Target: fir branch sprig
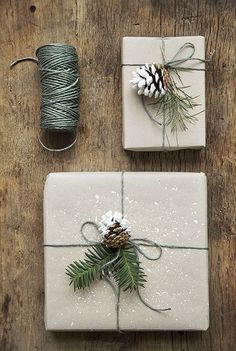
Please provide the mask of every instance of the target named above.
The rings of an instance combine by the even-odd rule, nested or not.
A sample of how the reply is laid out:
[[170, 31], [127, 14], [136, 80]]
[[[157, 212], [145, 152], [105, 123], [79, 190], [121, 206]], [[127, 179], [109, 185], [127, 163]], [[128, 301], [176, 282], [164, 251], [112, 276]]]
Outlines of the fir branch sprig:
[[131, 292], [134, 290], [138, 290], [138, 287], [144, 287], [145, 279], [146, 275], [143, 270], [139, 261], [135, 248], [129, 245], [126, 245], [121, 249], [120, 254], [118, 259], [115, 263], [113, 269], [113, 275], [119, 287], [125, 291], [129, 290]]
[[85, 253], [86, 257], [84, 261], [76, 261], [68, 266], [65, 273], [70, 277], [70, 285], [73, 284], [74, 290], [79, 289], [84, 289], [90, 286], [93, 281], [97, 279], [103, 279], [112, 275], [117, 283], [118, 287], [123, 289], [125, 291], [130, 290], [128, 291], [138, 290], [138, 287], [144, 287], [145, 279], [145, 274], [140, 264], [135, 248], [127, 244], [118, 250], [107, 248], [103, 243], [94, 246]]
[[70, 285], [73, 284], [74, 290], [79, 289], [84, 289], [90, 286], [93, 281], [97, 279], [102, 279], [103, 276], [109, 276], [109, 263], [114, 259], [116, 255], [116, 251], [112, 250], [101, 244], [95, 245], [85, 253], [86, 257], [84, 261], [78, 261], [80, 262], [75, 261], [66, 268], [66, 273], [70, 278]]

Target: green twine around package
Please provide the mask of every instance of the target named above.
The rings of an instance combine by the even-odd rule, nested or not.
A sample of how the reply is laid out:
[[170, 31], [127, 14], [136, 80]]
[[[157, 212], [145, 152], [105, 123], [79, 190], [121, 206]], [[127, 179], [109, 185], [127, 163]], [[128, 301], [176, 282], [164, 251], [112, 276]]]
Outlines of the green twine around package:
[[42, 94], [41, 101], [41, 105], [40, 128], [42, 132], [46, 131], [51, 132], [63, 132], [73, 134], [73, 140], [68, 146], [61, 148], [50, 148], [46, 146], [39, 134], [39, 142], [46, 150], [53, 151], [63, 151], [69, 149], [76, 143], [77, 139], [76, 127], [77, 127], [79, 119], [79, 106], [80, 80], [78, 72], [78, 56], [75, 47], [65, 44], [56, 43], [54, 44], [47, 44], [40, 47], [36, 50], [36, 54], [37, 58], [31, 57], [26, 57], [18, 59], [11, 64], [11, 68], [20, 62], [25, 61], [32, 61], [38, 64], [38, 69], [40, 77]]

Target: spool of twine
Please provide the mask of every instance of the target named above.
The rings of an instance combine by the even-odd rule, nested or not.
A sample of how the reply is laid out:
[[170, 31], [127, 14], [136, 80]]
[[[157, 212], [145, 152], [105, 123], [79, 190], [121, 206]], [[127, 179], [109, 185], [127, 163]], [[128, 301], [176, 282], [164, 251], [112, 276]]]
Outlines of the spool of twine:
[[[77, 139], [77, 127], [79, 120], [79, 106], [80, 80], [78, 72], [78, 56], [75, 48], [72, 45], [56, 43], [57, 44], [47, 44], [40, 47], [36, 50], [37, 59], [33, 57], [27, 57], [16, 60], [11, 64], [11, 68], [19, 62], [30, 60], [38, 64], [38, 68], [41, 84], [41, 102], [40, 127], [39, 140], [41, 144], [46, 150], [53, 151], [63, 151], [72, 147], [75, 143]], [[63, 147], [55, 147], [55, 145], [63, 145]]]

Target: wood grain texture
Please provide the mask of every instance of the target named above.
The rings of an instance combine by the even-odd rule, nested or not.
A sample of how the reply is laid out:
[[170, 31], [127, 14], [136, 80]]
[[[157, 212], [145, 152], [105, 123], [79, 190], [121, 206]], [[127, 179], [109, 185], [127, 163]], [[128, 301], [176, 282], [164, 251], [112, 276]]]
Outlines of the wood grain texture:
[[[236, 349], [236, 279], [235, 260], [236, 256], [235, 189], [236, 166], [235, 71], [235, 0], [229, 0], [79, 0], [8, 0], [0, 0], [1, 53], [0, 68], [1, 83], [0, 88], [0, 129], [1, 177], [0, 181], [1, 227], [0, 235], [1, 265], [0, 301], [1, 305], [0, 351], [7, 351], [78, 351], [122, 351], [211, 351], [232, 351]], [[211, 308], [210, 329], [206, 332], [135, 332], [123, 334], [113, 333], [45, 333], [43, 319], [43, 302], [44, 298], [43, 271], [42, 191], [46, 175], [50, 172], [61, 171], [106, 171], [110, 170], [149, 171], [203, 171], [208, 175], [209, 187], [210, 294]], [[200, 151], [180, 151], [168, 153], [136, 153], [123, 151], [121, 144], [121, 84], [120, 51], [121, 37], [128, 36], [147, 36], [204, 35], [206, 39], [206, 51], [217, 51], [207, 73], [207, 149]], [[81, 125], [79, 141], [72, 150], [59, 154], [45, 152], [40, 146], [37, 139], [40, 99], [37, 67], [32, 63], [24, 63], [9, 71], [9, 63], [17, 57], [32, 55], [38, 46], [50, 42], [68, 42], [76, 46], [79, 54], [82, 89], [81, 102]]]

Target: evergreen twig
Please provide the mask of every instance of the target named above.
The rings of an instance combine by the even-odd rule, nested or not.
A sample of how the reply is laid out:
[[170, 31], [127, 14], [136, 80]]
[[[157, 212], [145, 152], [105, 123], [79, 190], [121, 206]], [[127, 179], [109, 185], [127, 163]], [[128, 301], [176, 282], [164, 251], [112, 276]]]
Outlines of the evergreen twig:
[[137, 287], [144, 287], [144, 283], [146, 282], [145, 277], [146, 276], [140, 264], [135, 248], [129, 245], [125, 245], [127, 246], [123, 247], [120, 253], [119, 259], [115, 262], [113, 271], [113, 275], [119, 287], [125, 291], [129, 290], [130, 292], [139, 288]]
[[85, 253], [86, 259], [83, 261], [78, 261], [80, 262], [75, 261], [66, 268], [66, 273], [70, 278], [70, 285], [73, 284], [74, 290], [79, 289], [83, 289], [90, 286], [91, 283], [96, 279], [102, 279], [103, 276], [109, 276], [109, 262], [113, 260], [117, 254], [116, 251], [110, 249], [101, 244], [97, 244], [99, 245], [95, 245]]
[[102, 244], [94, 246], [85, 253], [86, 257], [84, 261], [74, 262], [67, 267], [66, 273], [70, 278], [70, 285], [73, 284], [74, 290], [79, 289], [83, 289], [90, 286], [93, 281], [97, 279], [102, 279], [108, 277], [112, 274], [119, 287], [125, 291], [127, 290], [131, 291], [136, 290], [140, 287], [144, 287], [145, 279], [145, 274], [140, 264], [135, 248], [130, 245], [126, 245], [120, 248], [119, 251], [108, 248]]

